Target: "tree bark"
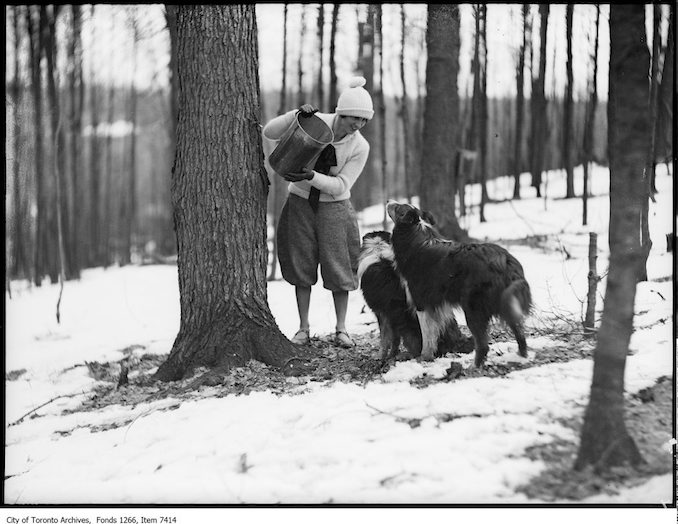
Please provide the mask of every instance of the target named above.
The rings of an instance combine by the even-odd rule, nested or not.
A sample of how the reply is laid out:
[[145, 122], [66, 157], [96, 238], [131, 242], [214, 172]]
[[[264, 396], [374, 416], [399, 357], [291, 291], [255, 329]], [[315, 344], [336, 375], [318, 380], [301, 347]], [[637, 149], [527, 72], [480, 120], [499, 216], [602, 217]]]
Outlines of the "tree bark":
[[610, 158], [610, 225], [609, 230], [610, 262], [603, 314], [596, 348], [594, 354], [594, 367], [590, 399], [584, 418], [580, 446], [575, 469], [593, 465], [595, 470], [601, 471], [613, 466], [628, 464], [638, 465], [642, 458], [624, 423], [624, 370], [633, 324], [637, 269], [640, 258], [639, 226], [640, 222], [640, 196], [643, 191], [642, 175], [646, 157], [649, 132], [649, 88], [647, 74], [651, 62], [646, 44], [644, 4], [611, 4], [610, 9], [610, 58], [608, 120], [608, 143]]
[[[200, 366], [221, 370], [245, 364], [251, 358], [290, 372], [298, 372], [303, 366], [299, 349], [292, 345], [279, 330], [267, 304], [266, 276], [267, 256], [266, 233], [266, 206], [268, 179], [264, 166], [259, 119], [259, 99], [257, 29], [254, 4], [208, 6], [180, 5], [177, 15], [177, 68], [181, 85], [176, 155], [172, 172], [172, 199], [178, 246], [178, 263], [181, 317], [180, 329], [169, 357], [158, 369], [155, 378], [166, 381], [182, 379]], [[238, 104], [224, 104], [223, 100], [239, 100]]]
[[454, 153], [459, 145], [459, 139], [455, 124], [459, 119], [459, 97], [457, 87], [457, 79], [459, 68], [459, 54], [460, 40], [459, 35], [460, 17], [458, 4], [428, 4], [428, 12], [426, 42], [427, 46], [426, 87], [427, 96], [425, 102], [424, 115], [421, 186], [420, 191], [420, 200], [422, 208], [433, 213], [440, 231], [445, 237], [457, 240], [467, 240], [469, 235], [459, 226], [455, 212], [455, 200], [449, 196], [454, 195], [456, 184], [454, 173]]

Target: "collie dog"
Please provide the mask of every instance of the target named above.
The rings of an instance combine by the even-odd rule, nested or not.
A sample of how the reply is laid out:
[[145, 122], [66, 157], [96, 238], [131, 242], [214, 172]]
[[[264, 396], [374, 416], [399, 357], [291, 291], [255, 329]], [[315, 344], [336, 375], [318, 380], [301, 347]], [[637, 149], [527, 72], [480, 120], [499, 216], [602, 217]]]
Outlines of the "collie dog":
[[517, 341], [519, 355], [527, 357], [527, 348], [523, 328], [523, 319], [530, 311], [532, 303], [529, 285], [525, 279], [523, 269], [518, 260], [502, 247], [489, 243], [460, 243], [443, 238], [434, 227], [435, 223], [429, 213], [423, 212], [412, 205], [389, 201], [386, 209], [395, 225], [391, 240], [397, 271], [402, 277], [408, 302], [415, 308], [421, 329], [423, 341], [421, 356], [422, 360], [432, 360], [442, 327], [454, 314], [453, 309], [461, 306], [475, 343], [475, 365], [480, 368], [485, 361], [489, 350], [487, 333], [490, 320], [494, 317], [502, 319], [512, 331]]
[[[396, 271], [394, 265], [394, 256], [391, 244], [391, 234], [385, 231], [375, 231], [363, 235], [358, 270], [358, 275], [363, 296], [368, 307], [374, 312], [378, 322], [380, 334], [381, 358], [382, 363], [395, 358], [401, 342], [412, 357], [418, 357], [422, 351], [422, 335], [416, 313], [409, 305], [400, 275]], [[461, 333], [453, 317], [443, 330], [436, 346], [436, 356], [441, 356], [450, 351], [469, 353], [474, 348]]]

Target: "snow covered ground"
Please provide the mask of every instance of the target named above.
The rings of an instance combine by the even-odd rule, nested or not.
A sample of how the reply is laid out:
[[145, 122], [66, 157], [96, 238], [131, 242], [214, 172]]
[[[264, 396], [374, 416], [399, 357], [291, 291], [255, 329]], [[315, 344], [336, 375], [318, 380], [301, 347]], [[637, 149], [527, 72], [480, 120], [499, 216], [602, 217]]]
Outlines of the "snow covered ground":
[[[581, 360], [531, 367], [497, 378], [482, 377], [415, 388], [409, 381], [422, 375], [443, 376], [452, 359], [469, 368], [473, 356], [445, 357], [430, 363], [401, 362], [367, 385], [311, 382], [297, 386], [294, 396], [265, 392], [181, 401], [171, 398], [134, 406], [111, 406], [97, 411], [62, 413], [77, 406], [96, 384], [83, 362], [121, 360], [122, 350], [136, 345], [135, 353], [168, 353], [179, 326], [179, 299], [176, 266], [143, 266], [86, 270], [79, 282], [65, 283], [59, 325], [55, 317], [58, 285], [30, 288], [20, 282], [12, 282], [12, 298], [5, 294], [6, 314], [5, 390], [5, 505], [83, 504], [343, 504], [538, 504], [515, 490], [545, 469], [544, 463], [527, 458], [525, 448], [559, 439], [577, 442], [579, 437], [557, 420], [583, 414], [591, 384], [592, 360]], [[607, 268], [608, 170], [597, 166], [594, 175], [594, 196], [589, 202], [589, 226], [581, 227], [581, 199], [535, 199], [527, 188], [522, 200], [488, 205], [484, 224], [474, 214], [462, 221], [473, 237], [505, 243], [523, 264], [537, 307], [529, 322], [544, 328], [561, 318], [577, 322], [583, 317], [588, 268], [588, 231], [598, 232], [598, 272], [603, 275]], [[654, 245], [648, 266], [649, 281], [638, 285], [635, 325], [626, 371], [626, 389], [629, 394], [653, 384], [658, 377], [673, 374], [673, 257], [665, 250], [664, 235], [673, 230], [673, 178], [659, 167], [657, 201], [650, 206], [650, 224]], [[595, 497], [582, 503], [672, 504], [673, 475], [664, 475], [616, 495]], [[291, 337], [298, 327], [293, 288], [281, 280], [269, 283], [268, 302], [282, 332]], [[311, 333], [323, 337], [335, 331], [331, 293], [316, 285], [311, 300]], [[350, 293], [348, 323], [351, 333], [375, 331], [374, 315], [364, 307], [360, 292]], [[514, 341], [491, 344], [489, 362], [518, 359]], [[381, 228], [382, 208], [378, 206], [361, 213], [361, 233]], [[489, 185], [491, 199], [509, 198], [513, 186], [505, 179]], [[564, 195], [564, 172], [549, 174], [548, 196]], [[548, 235], [546, 248], [508, 244], [529, 235]], [[529, 340], [530, 358], [554, 340], [541, 337]], [[396, 417], [423, 419], [419, 427], [411, 427]], [[676, 447], [667, 440], [665, 448], [668, 463]], [[12, 424], [33, 409], [37, 416]], [[205, 517], [178, 522], [212, 522]], [[460, 416], [441, 423], [441, 415]]]

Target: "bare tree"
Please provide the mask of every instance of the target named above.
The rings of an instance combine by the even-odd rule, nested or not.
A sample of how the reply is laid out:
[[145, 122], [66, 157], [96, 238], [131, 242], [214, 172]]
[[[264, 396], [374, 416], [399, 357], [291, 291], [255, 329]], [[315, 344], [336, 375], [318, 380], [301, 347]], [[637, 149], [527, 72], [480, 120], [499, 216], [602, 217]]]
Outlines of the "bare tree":
[[82, 121], [84, 97], [84, 87], [82, 65], [81, 16], [81, 5], [71, 5], [72, 32], [69, 44], [69, 87], [70, 93], [69, 118], [71, 139], [70, 144], [71, 167], [70, 172], [70, 190], [68, 196], [68, 217], [71, 234], [69, 250], [73, 266], [74, 273], [79, 276], [79, 272], [85, 262], [85, 248], [86, 244], [78, 240], [85, 238], [86, 220], [78, 220], [76, 216], [76, 206], [79, 214], [83, 211], [84, 203], [82, 168]]
[[598, 471], [625, 464], [637, 465], [643, 460], [635, 443], [627, 430], [624, 420], [624, 370], [633, 324], [638, 262], [641, 254], [639, 238], [640, 209], [641, 205], [639, 195], [643, 194], [643, 174], [650, 131], [648, 70], [650, 66], [650, 58], [646, 43], [644, 4], [610, 4], [610, 61], [608, 119], [608, 143], [610, 159], [610, 220], [609, 231], [610, 261], [602, 320], [594, 355], [594, 367], [590, 398], [585, 414], [580, 446], [574, 469], [581, 469], [591, 464]]
[[583, 169], [583, 189], [582, 193], [583, 207], [583, 225], [587, 224], [589, 186], [589, 173], [591, 164], [593, 160], [594, 142], [594, 125], [598, 100], [597, 87], [598, 63], [599, 36], [600, 16], [600, 5], [596, 4], [596, 15], [594, 49], [593, 48], [592, 61], [593, 71], [591, 76], [590, 85], [591, 92], [586, 107], [586, 111], [585, 124], [583, 138], [583, 150], [584, 154]]
[[524, 76], [526, 47], [526, 43], [531, 37], [531, 24], [529, 16], [529, 12], [530, 4], [522, 4], [522, 43], [519, 50], [518, 63], [516, 70], [516, 84], [517, 88], [516, 109], [515, 137], [513, 157], [514, 188], [513, 199], [520, 199], [520, 177], [522, 170], [522, 151], [524, 108]]
[[[177, 69], [181, 85], [176, 153], [172, 177], [172, 198], [178, 246], [178, 263], [181, 317], [180, 329], [168, 359], [158, 368], [155, 378], [166, 381], [181, 379], [200, 366], [221, 370], [243, 365], [251, 358], [290, 372], [300, 368], [299, 351], [279, 330], [266, 302], [266, 207], [268, 180], [264, 166], [259, 118], [259, 97], [257, 29], [254, 4], [229, 4], [225, 5], [180, 5], [177, 14]], [[241, 103], [223, 105], [223, 99], [237, 99]]]
[[567, 48], [566, 71], [567, 80], [564, 104], [563, 133], [563, 154], [566, 173], [566, 198], [574, 198], [575, 194], [574, 189], [574, 171], [572, 150], [572, 130], [573, 108], [573, 67], [572, 44], [572, 24], [574, 5], [569, 3], [566, 6], [566, 34]]
[[487, 4], [479, 4], [479, 8], [478, 13], [480, 21], [480, 43], [482, 50], [482, 59], [479, 63], [480, 71], [479, 123], [478, 130], [479, 152], [480, 156], [479, 161], [479, 165], [481, 193], [481, 198], [479, 216], [481, 222], [485, 222], [484, 208], [488, 200], [487, 185], [487, 165], [488, 149], [487, 145], [488, 123], [487, 77]]
[[544, 167], [544, 162], [546, 142], [546, 136], [548, 129], [547, 116], [546, 112], [547, 108], [545, 93], [546, 53], [548, 18], [550, 8], [549, 4], [539, 4], [540, 24], [540, 42], [539, 65], [537, 77], [532, 81], [530, 150], [531, 154], [530, 169], [532, 180], [531, 186], [535, 187], [537, 197], [541, 197], [542, 171]]
[[10, 274], [15, 277], [28, 273], [28, 265], [26, 257], [26, 243], [24, 239], [25, 234], [23, 226], [24, 222], [24, 208], [20, 186], [21, 175], [20, 162], [22, 133], [20, 112], [22, 100], [20, 56], [21, 43], [20, 22], [22, 9], [28, 9], [21, 6], [12, 6], [13, 44], [13, 78], [10, 89], [13, 108], [13, 125], [12, 172], [13, 190], [12, 194], [13, 208], [12, 232], [13, 256]]
[[300, 38], [299, 42], [300, 42], [299, 52], [297, 66], [297, 106], [300, 106], [306, 102], [303, 86], [303, 52], [305, 48], [306, 20], [306, 4], [301, 4]]
[[401, 115], [403, 126], [403, 145], [405, 181], [405, 193], [408, 201], [414, 194], [411, 184], [412, 177], [411, 173], [410, 134], [409, 100], [405, 72], [406, 26], [406, 16], [404, 4], [400, 4], [401, 31], [400, 54], [399, 58], [400, 62], [400, 76], [402, 92], [401, 109]]
[[[273, 223], [272, 258], [268, 281], [275, 280], [277, 269], [278, 252], [277, 247], [277, 238], [279, 219], [283, 204], [286, 187], [281, 178], [277, 174], [273, 174], [271, 182], [271, 188], [273, 195], [273, 207], [272, 211]], [[283, 114], [287, 109], [287, 50], [288, 28], [288, 4], [284, 3], [283, 30], [282, 71], [282, 80], [279, 98], [278, 115]]]
[[329, 73], [330, 77], [329, 86], [329, 111], [333, 111], [336, 106], [338, 100], [337, 89], [337, 80], [335, 59], [336, 45], [336, 36], [340, 5], [338, 2], [333, 4], [330, 40], [329, 63]]
[[318, 68], [317, 93], [318, 93], [318, 107], [323, 111], [325, 111], [325, 102], [323, 73], [324, 69], [324, 58], [323, 54], [324, 44], [324, 27], [325, 23], [324, 10], [324, 4], [320, 3], [318, 7], [317, 26], [318, 48], [319, 53]]
[[137, 101], [138, 97], [136, 83], [138, 44], [140, 39], [139, 22], [137, 18], [136, 6], [131, 6], [127, 13], [127, 20], [130, 25], [132, 36], [131, 77], [129, 89], [128, 110], [127, 119], [130, 124], [128, 166], [125, 170], [127, 177], [127, 183], [121, 199], [120, 215], [122, 228], [122, 246], [120, 254], [120, 263], [124, 265], [129, 263], [132, 251], [135, 246], [135, 238], [137, 231], [137, 170], [136, 166], [137, 126]]
[[[386, 111], [383, 88], [384, 84], [383, 49], [382, 16], [382, 5], [377, 3], [375, 15], [375, 47], [378, 55], [379, 87], [376, 93], [377, 102], [376, 106], [377, 110], [377, 119], [379, 123], [379, 150], [381, 161], [381, 170], [382, 202], [386, 202], [389, 197], [389, 191], [386, 150]], [[385, 231], [387, 229], [388, 217], [385, 204], [383, 210], [382, 226]]]
[[454, 124], [459, 118], [459, 97], [457, 87], [457, 79], [459, 68], [459, 49], [460, 45], [459, 30], [460, 21], [459, 6], [454, 4], [429, 4], [426, 35], [427, 55], [426, 78], [426, 97], [424, 113], [423, 143], [420, 192], [421, 206], [435, 215], [439, 229], [443, 235], [456, 240], [468, 239], [468, 235], [460, 227], [456, 217], [454, 199], [448, 196], [454, 194], [456, 183], [453, 166], [454, 151], [458, 145], [458, 135]]
[[70, 233], [67, 228], [67, 224], [63, 219], [66, 209], [65, 199], [63, 198], [64, 190], [65, 157], [64, 134], [61, 119], [61, 105], [59, 99], [56, 30], [56, 22], [61, 6], [53, 4], [51, 9], [46, 5], [40, 5], [42, 25], [44, 36], [42, 41], [47, 64], [47, 90], [50, 115], [50, 127], [52, 139], [53, 170], [54, 180], [50, 194], [55, 211], [53, 215], [55, 219], [50, 221], [51, 236], [49, 240], [53, 246], [53, 252], [57, 255], [52, 258], [48, 258], [48, 269], [51, 281], [56, 284], [60, 277], [70, 276], [70, 261], [66, 257], [64, 244]]

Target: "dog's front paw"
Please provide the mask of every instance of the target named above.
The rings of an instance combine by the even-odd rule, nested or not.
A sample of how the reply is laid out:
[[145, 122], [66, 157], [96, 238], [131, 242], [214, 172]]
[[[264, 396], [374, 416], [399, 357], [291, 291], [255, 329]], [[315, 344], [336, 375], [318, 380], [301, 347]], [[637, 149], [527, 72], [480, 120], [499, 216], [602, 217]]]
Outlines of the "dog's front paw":
[[420, 356], [418, 358], [419, 361], [433, 361], [435, 357], [434, 353], [432, 352], [422, 352]]

